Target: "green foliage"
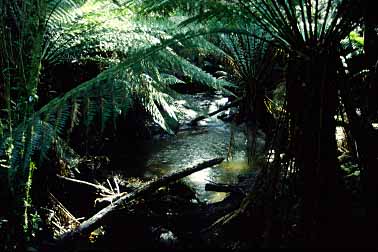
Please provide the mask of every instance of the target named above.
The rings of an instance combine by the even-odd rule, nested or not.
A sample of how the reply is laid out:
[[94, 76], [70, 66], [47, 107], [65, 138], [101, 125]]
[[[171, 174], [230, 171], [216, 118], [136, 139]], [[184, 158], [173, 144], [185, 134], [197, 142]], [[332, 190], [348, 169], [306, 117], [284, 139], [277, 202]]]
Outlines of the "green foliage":
[[[75, 119], [70, 122], [72, 127], [79, 122], [79, 108], [83, 106], [87, 108], [83, 117], [88, 126], [92, 121], [96, 113], [100, 107], [102, 127], [104, 127], [107, 120], [119, 114], [131, 104], [130, 99], [135, 95], [139, 96], [145, 103], [146, 107], [152, 114], [154, 119], [166, 130], [170, 131], [159, 111], [162, 107], [171, 118], [175, 118], [169, 105], [170, 95], [165, 92], [173, 92], [168, 88], [173, 84], [182, 82], [174, 75], [180, 73], [189, 76], [195, 80], [218, 89], [230, 84], [225, 81], [216, 79], [180, 56], [178, 51], [173, 50], [169, 45], [187, 41], [191, 37], [196, 37], [202, 33], [190, 32], [186, 35], [176, 35], [173, 31], [174, 23], [167, 20], [160, 22], [151, 20], [144, 23], [139, 20], [126, 19], [116, 15], [128, 13], [125, 9], [119, 8], [115, 5], [107, 4], [107, 12], [103, 14], [98, 12], [99, 9], [104, 10], [104, 5], [100, 2], [100, 8], [95, 6], [92, 0], [81, 6], [72, 1], [68, 1], [61, 5], [57, 1], [52, 1], [53, 8], [49, 8], [51, 12], [48, 18], [48, 28], [46, 34], [46, 41], [43, 52], [43, 59], [50, 65], [69, 60], [102, 60], [108, 69], [94, 79], [89, 81], [69, 92], [64, 97], [55, 100], [48, 104], [34, 116], [54, 126], [52, 132], [54, 137], [46, 137], [40, 132], [35, 133], [47, 141], [63, 133], [69, 119]], [[116, 57], [101, 56], [106, 52], [116, 53]], [[39, 119], [29, 121], [28, 125], [34, 125]], [[20, 128], [26, 127], [20, 124]]]
[[247, 88], [246, 86], [254, 82], [258, 82], [261, 86], [263, 81], [266, 81], [268, 76], [270, 76], [273, 62], [272, 58], [268, 58], [268, 51], [271, 44], [271, 37], [265, 33], [261, 28], [254, 24], [250, 25], [240, 26], [239, 31], [243, 31], [243, 33], [238, 32], [221, 34], [219, 36], [218, 46], [224, 51], [227, 57], [223, 59], [226, 70], [230, 75], [229, 79], [237, 82], [240, 86], [244, 86], [243, 91], [246, 92]]
[[342, 40], [341, 41], [341, 46], [343, 50], [344, 63], [347, 59], [348, 61], [350, 60], [354, 57], [362, 55], [364, 52], [364, 38], [360, 36], [359, 35], [356, 31], [351, 31], [348, 36]]
[[[355, 27], [349, 6], [351, 1], [306, 0], [292, 1], [258, 0], [238, 1], [218, 1], [214, 0], [198, 1], [167, 0], [161, 1], [143, 0], [87, 0], [35, 0], [17, 1], [3, 0], [0, 5], [1, 23], [0, 51], [1, 81], [4, 85], [4, 101], [0, 101], [6, 115], [0, 119], [0, 149], [1, 167], [7, 167], [11, 189], [22, 210], [24, 232], [29, 233], [34, 229], [30, 224], [30, 213], [32, 178], [37, 154], [44, 158], [52, 146], [56, 146], [60, 155], [69, 155], [69, 148], [61, 138], [82, 122], [87, 127], [99, 123], [102, 131], [119, 116], [125, 114], [136, 102], [140, 102], [156, 123], [169, 133], [173, 133], [173, 126], [177, 121], [173, 104], [175, 93], [171, 87], [186, 79], [228, 92], [227, 87], [235, 87], [230, 81], [237, 82], [246, 96], [252, 100], [249, 105], [253, 107], [258, 89], [264, 89], [263, 84], [272, 69], [271, 47], [275, 46], [306, 60], [320, 52], [339, 50], [338, 43], [349, 35], [348, 43], [352, 44], [352, 49], [362, 49], [363, 40], [350, 31]], [[84, 64], [90, 62], [98, 64], [103, 71], [94, 78], [84, 82], [46, 104], [36, 112], [34, 106], [38, 98], [37, 91], [41, 72], [60, 64], [77, 63]], [[218, 79], [193, 64], [190, 59], [193, 54], [201, 56], [212, 56], [222, 60], [228, 71], [228, 79]], [[9, 20], [16, 20], [15, 24]]]
[[364, 44], [364, 38], [360, 36], [357, 32], [353, 31], [349, 34], [349, 39], [354, 43], [356, 47], [363, 48]]
[[[216, 89], [224, 89], [232, 84], [224, 80], [218, 80], [193, 64], [185, 58], [191, 46], [193, 51], [199, 51], [199, 43], [206, 41], [199, 36], [209, 33], [206, 29], [185, 30], [181, 33], [176, 30], [176, 22], [168, 19], [157, 19], [153, 17], [143, 21], [132, 14], [129, 9], [107, 1], [35, 0], [41, 9], [30, 8], [30, 12], [14, 15], [12, 4], [7, 1], [3, 10], [10, 10], [2, 15], [1, 32], [2, 80], [5, 84], [5, 103], [8, 116], [1, 119], [0, 154], [3, 166], [8, 168], [8, 179], [17, 208], [16, 212], [22, 220], [24, 234], [29, 238], [33, 228], [30, 219], [31, 198], [30, 193], [37, 154], [42, 159], [46, 157], [49, 149], [53, 146], [63, 155], [67, 155], [67, 149], [62, 138], [81, 122], [88, 127], [99, 122], [103, 131], [107, 124], [126, 112], [136, 101], [140, 101], [153, 120], [169, 133], [173, 133], [172, 126], [177, 121], [173, 105], [175, 92], [170, 88], [177, 83], [184, 83], [178, 77], [184, 77]], [[101, 64], [103, 71], [96, 77], [81, 84], [46, 104], [39, 111], [34, 111], [34, 105], [38, 99], [37, 90], [41, 71], [62, 63], [78, 62], [82, 63], [93, 62]], [[24, 28], [25, 36], [13, 37], [12, 33], [4, 29], [9, 25], [7, 18], [13, 18], [21, 23], [26, 22]], [[23, 63], [23, 67], [15, 71], [14, 61]], [[9, 58], [9, 50], [16, 55], [13, 59]], [[201, 53], [215, 48], [208, 43], [208, 48]], [[31, 15], [35, 10], [41, 15]], [[41, 24], [35, 29], [30, 25]], [[25, 47], [16, 49], [25, 42]], [[31, 0], [24, 4], [33, 4]]]
[[[183, 83], [176, 76], [189, 76], [192, 80], [220, 90], [225, 86], [231, 86], [231, 84], [223, 80], [217, 80], [179, 55], [187, 53], [184, 49], [193, 48], [205, 40], [197, 38], [198, 35], [207, 31], [194, 32], [186, 31], [188, 35], [181, 35], [174, 31], [175, 23], [168, 20], [147, 19], [143, 21], [132, 17], [132, 13], [126, 9], [119, 8], [114, 5], [109, 5], [105, 14], [95, 12], [83, 13], [80, 22], [68, 23], [60, 30], [62, 34], [53, 45], [60, 50], [55, 50], [50, 46], [45, 58], [51, 64], [62, 61], [70, 60], [70, 57], [80, 61], [93, 61], [100, 62], [109, 69], [90, 83], [102, 82], [101, 89], [106, 96], [97, 93], [102, 99], [102, 126], [113, 115], [117, 115], [121, 111], [112, 111], [111, 106], [118, 103], [110, 100], [121, 101], [120, 97], [109, 96], [116, 90], [125, 91], [117, 94], [127, 96], [131, 94], [139, 96], [156, 122], [169, 132], [173, 132], [165, 122], [164, 117], [160, 112], [161, 108], [165, 111], [169, 118], [176, 119], [170, 107], [173, 91], [169, 88], [176, 83]], [[164, 44], [154, 48], [150, 57], [133, 58], [133, 53], [160, 43]], [[94, 118], [94, 103], [87, 100], [90, 109], [87, 118], [86, 125]], [[82, 94], [88, 94], [87, 90], [83, 86], [76, 91]], [[119, 17], [119, 13], [128, 14], [128, 18]], [[111, 57], [101, 55], [112, 53]], [[169, 47], [177, 44], [181, 46]], [[115, 107], [124, 107], [122, 104]], [[103, 10], [107, 7], [101, 5]], [[85, 85], [88, 89], [91, 85]], [[194, 39], [188, 40], [189, 36]], [[77, 98], [82, 97], [79, 93]], [[125, 105], [130, 104], [127, 100]]]
[[359, 169], [357, 164], [354, 164], [350, 162], [348, 162], [343, 164], [339, 167], [348, 175], [346, 176], [360, 176], [360, 169]]
[[216, 1], [212, 0], [197, 1], [195, 0], [178, 0], [174, 1], [168, 0], [163, 1], [145, 0], [140, 1], [136, 0], [124, 0], [119, 3], [126, 4], [135, 10], [139, 13], [143, 15], [147, 15], [149, 14], [161, 16], [161, 15], [166, 16], [178, 15], [183, 14], [195, 15], [203, 12], [207, 6], [216, 4]]

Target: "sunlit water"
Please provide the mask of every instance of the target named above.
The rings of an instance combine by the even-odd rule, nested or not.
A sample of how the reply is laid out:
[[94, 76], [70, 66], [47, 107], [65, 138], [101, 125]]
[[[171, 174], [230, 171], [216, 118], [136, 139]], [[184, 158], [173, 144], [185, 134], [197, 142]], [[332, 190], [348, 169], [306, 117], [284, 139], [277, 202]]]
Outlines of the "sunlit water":
[[[173, 172], [179, 169], [191, 166], [205, 160], [211, 159], [217, 157], [227, 157], [230, 142], [231, 128], [233, 128], [233, 137], [232, 158], [216, 166], [199, 171], [183, 179], [196, 190], [197, 196], [202, 202], [214, 202], [222, 200], [227, 194], [205, 191], [205, 184], [209, 182], [223, 183], [227, 183], [231, 184], [237, 182], [237, 176], [248, 171], [249, 169], [246, 156], [247, 139], [243, 127], [236, 127], [222, 121], [216, 115], [199, 122], [197, 127], [183, 127], [175, 136], [162, 136], [155, 139], [149, 144], [151, 148], [149, 152], [147, 163], [146, 177], [158, 175], [158, 176]], [[227, 98], [217, 95], [210, 97], [204, 94], [199, 94], [195, 96], [186, 95], [184, 99], [178, 102], [180, 109], [183, 113], [180, 118], [181, 123], [185, 123], [204, 113], [206, 114], [216, 110], [227, 102]]]

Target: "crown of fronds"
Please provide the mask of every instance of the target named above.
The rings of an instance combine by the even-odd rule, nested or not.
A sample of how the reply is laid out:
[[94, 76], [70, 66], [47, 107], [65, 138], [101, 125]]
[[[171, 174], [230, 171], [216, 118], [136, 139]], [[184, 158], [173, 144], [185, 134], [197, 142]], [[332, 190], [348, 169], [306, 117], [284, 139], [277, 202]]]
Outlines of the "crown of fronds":
[[[340, 40], [345, 38], [353, 28], [357, 25], [356, 18], [359, 14], [358, 5], [360, 1], [342, 0], [333, 1], [327, 0], [303, 0], [291, 1], [285, 0], [281, 1], [273, 0], [249, 0], [245, 1], [206, 1], [204, 12], [193, 16], [185, 21], [184, 24], [195, 22], [209, 22], [209, 20], [215, 20], [220, 21], [224, 24], [245, 24], [256, 23], [266, 32], [270, 34], [282, 48], [298, 51], [302, 51], [309, 46], [316, 46], [320, 44], [334, 46], [339, 44]], [[148, 10], [152, 9], [157, 10], [164, 9], [164, 6], [173, 6], [175, 1], [171, 0], [163, 1], [153, 4], [146, 0], [148, 6], [153, 5]]]
[[272, 66], [274, 62], [271, 57], [268, 58], [269, 49], [271, 49], [273, 42], [271, 37], [263, 31], [260, 27], [255, 24], [248, 24], [238, 29], [244, 33], [225, 33], [217, 35], [217, 42], [215, 42], [227, 55], [227, 57], [223, 59], [224, 64], [229, 72], [231, 80], [243, 84], [254, 82], [262, 82], [270, 75]]

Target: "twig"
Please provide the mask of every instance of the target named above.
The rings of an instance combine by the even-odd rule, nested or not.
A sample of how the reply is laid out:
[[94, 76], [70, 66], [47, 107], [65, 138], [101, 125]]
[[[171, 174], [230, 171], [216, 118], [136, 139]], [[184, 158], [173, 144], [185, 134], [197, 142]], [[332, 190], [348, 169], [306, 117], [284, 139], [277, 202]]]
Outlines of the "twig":
[[86, 186], [94, 189], [98, 192], [108, 194], [112, 194], [114, 193], [105, 187], [101, 185], [97, 185], [86, 181], [75, 179], [70, 178], [58, 175], [55, 176], [60, 179], [69, 182]]

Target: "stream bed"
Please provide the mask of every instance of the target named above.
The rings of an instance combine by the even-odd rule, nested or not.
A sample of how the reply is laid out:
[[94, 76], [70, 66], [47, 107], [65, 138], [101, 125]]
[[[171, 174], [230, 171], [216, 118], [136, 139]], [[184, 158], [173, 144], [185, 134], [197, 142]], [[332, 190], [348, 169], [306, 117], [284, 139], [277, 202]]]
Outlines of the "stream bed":
[[[227, 195], [227, 193], [205, 191], [205, 184], [210, 182], [232, 184], [237, 182], [238, 175], [246, 173], [250, 170], [246, 157], [247, 141], [244, 126], [236, 126], [218, 119], [219, 114], [213, 116], [198, 122], [198, 126], [187, 126], [190, 121], [199, 116], [213, 112], [226, 104], [228, 99], [217, 93], [211, 95], [203, 93], [192, 95], [183, 95], [181, 100], [177, 101], [179, 116], [179, 121], [181, 126], [176, 135], [167, 135], [165, 134], [157, 136], [146, 145], [149, 146], [144, 177], [159, 176], [190, 166], [205, 160], [223, 156], [226, 160], [219, 165], [199, 171], [185, 178], [184, 181], [192, 187], [196, 192], [197, 197], [201, 202], [212, 203], [223, 200]], [[220, 113], [226, 114], [226, 117], [232, 108]]]

